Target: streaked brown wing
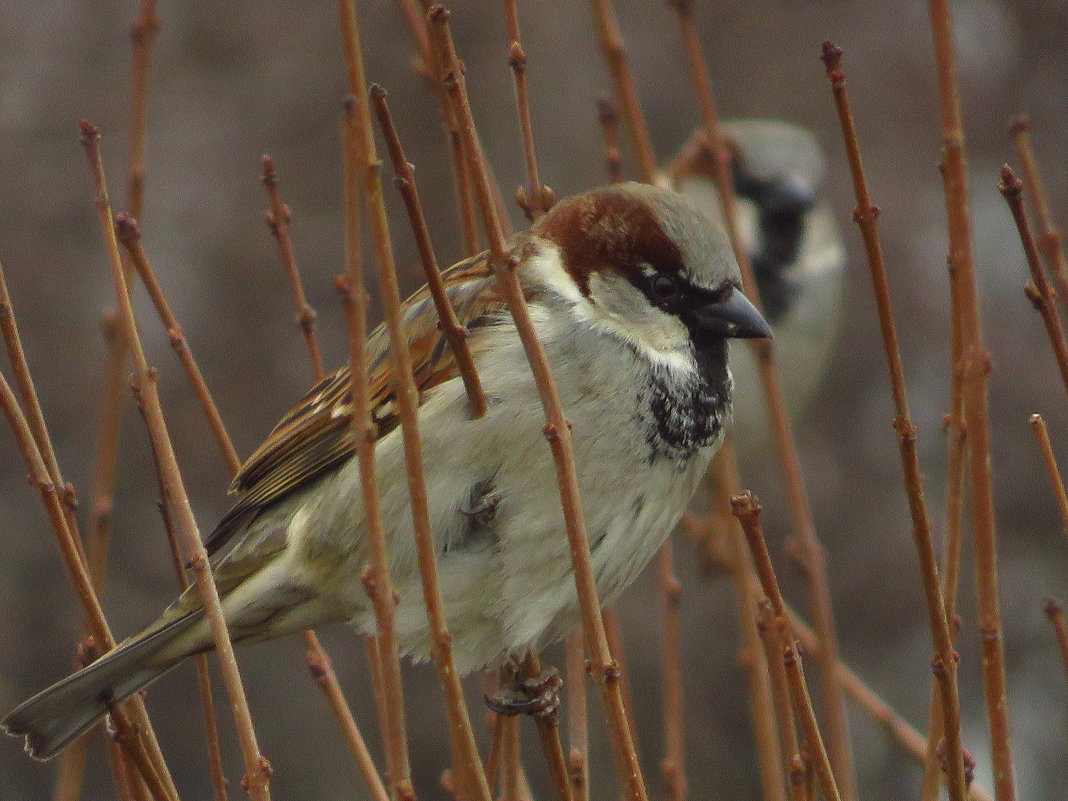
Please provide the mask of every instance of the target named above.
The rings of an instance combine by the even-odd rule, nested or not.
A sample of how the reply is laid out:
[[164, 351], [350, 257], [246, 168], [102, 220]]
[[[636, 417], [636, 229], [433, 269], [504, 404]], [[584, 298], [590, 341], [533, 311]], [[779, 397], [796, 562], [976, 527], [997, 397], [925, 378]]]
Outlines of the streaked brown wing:
[[[323, 475], [349, 459], [356, 452], [351, 428], [352, 416], [350, 374], [347, 364], [319, 382], [278, 424], [262, 444], [249, 457], [233, 481], [230, 490], [244, 495], [222, 520], [205, 543], [210, 554], [217, 552], [231, 537], [263, 511], [303, 485]], [[450, 348], [437, 329], [438, 317], [426, 285], [404, 302], [404, 315], [416, 382], [421, 397], [426, 391], [459, 374]], [[461, 323], [472, 331], [496, 320], [505, 306], [495, 288], [495, 281], [485, 252], [457, 264], [442, 273], [448, 293]], [[380, 438], [398, 425], [387, 332], [382, 324], [368, 336], [367, 347], [373, 418]]]

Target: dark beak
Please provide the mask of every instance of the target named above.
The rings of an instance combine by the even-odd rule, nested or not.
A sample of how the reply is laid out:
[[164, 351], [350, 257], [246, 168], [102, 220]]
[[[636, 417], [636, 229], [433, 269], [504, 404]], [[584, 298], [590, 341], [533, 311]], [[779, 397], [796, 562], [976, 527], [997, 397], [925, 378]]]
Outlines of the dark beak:
[[769, 325], [757, 308], [749, 301], [741, 291], [736, 288], [726, 300], [706, 304], [698, 309], [696, 315], [698, 326], [705, 332], [729, 338], [772, 338], [772, 331]]

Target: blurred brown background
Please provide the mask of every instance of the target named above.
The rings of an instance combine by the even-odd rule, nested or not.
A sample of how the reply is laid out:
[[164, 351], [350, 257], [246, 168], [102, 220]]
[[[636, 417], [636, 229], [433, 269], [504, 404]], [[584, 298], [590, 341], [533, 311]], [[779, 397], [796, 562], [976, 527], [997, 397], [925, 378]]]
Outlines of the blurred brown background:
[[[918, 725], [926, 714], [930, 648], [892, 430], [890, 400], [867, 277], [849, 218], [852, 196], [818, 48], [825, 37], [842, 46], [870, 179], [881, 218], [932, 513], [940, 520], [947, 379], [945, 242], [931, 45], [923, 3], [698, 2], [699, 23], [723, 115], [780, 118], [811, 128], [830, 152], [830, 190], [851, 254], [843, 332], [832, 369], [797, 432], [820, 533], [827, 548], [842, 654], [901, 712]], [[153, 54], [144, 235], [149, 253], [241, 452], [248, 453], [310, 381], [275, 247], [262, 221], [265, 200], [257, 176], [261, 152], [274, 154], [293, 217], [295, 245], [329, 364], [343, 359], [342, 320], [330, 278], [340, 270], [338, 100], [343, 90], [333, 5], [262, 2], [161, 5], [162, 28]], [[1068, 549], [1027, 423], [1031, 411], [1044, 413], [1061, 458], [1068, 460], [1064, 398], [1040, 322], [1022, 296], [1025, 262], [994, 181], [1010, 151], [1005, 122], [1014, 112], [1029, 111], [1055, 214], [1068, 212], [1066, 2], [965, 0], [954, 3], [984, 321], [994, 363], [991, 406], [1011, 715], [1020, 797], [1041, 801], [1063, 797], [1068, 695], [1042, 606], [1045, 595], [1068, 595]], [[65, 476], [88, 498], [104, 355], [98, 322], [111, 292], [75, 122], [87, 116], [101, 128], [116, 207], [122, 207], [129, 55], [127, 31], [136, 3], [1, 1], [0, 13], [0, 254]], [[46, 522], [9, 436], [0, 434], [0, 711], [68, 672], [77, 616]], [[681, 539], [690, 794], [697, 799], [755, 798], [758, 793], [731, 596], [724, 577], [700, 574]], [[595, 99], [608, 86], [586, 3], [542, 0], [521, 8], [542, 177], [563, 196], [605, 181]], [[239, 651], [264, 752], [274, 763], [276, 797], [361, 798], [363, 788], [293, 639]], [[127, 402], [105, 607], [117, 634], [130, 633], [153, 616], [174, 592], [143, 429]], [[409, 65], [413, 47], [392, 1], [360, 4], [371, 77], [386, 85], [419, 179], [442, 262], [460, 255], [436, 110]], [[658, 152], [665, 159], [687, 138], [697, 118], [672, 12], [664, 3], [617, 0], [616, 6]], [[500, 4], [457, 0], [454, 27], [488, 154], [505, 188], [523, 181]], [[152, 361], [161, 368], [164, 402], [199, 521], [207, 530], [226, 508], [226, 471], [146, 301], [138, 307]], [[210, 797], [192, 671], [183, 667], [151, 691], [150, 706], [184, 798]], [[654, 606], [648, 577], [621, 604], [648, 780], [655, 786], [660, 749]], [[406, 669], [411, 738], [421, 797], [441, 797], [436, 778], [447, 762], [440, 694], [430, 668]], [[863, 713], [849, 710], [864, 799], [916, 797], [919, 769]], [[979, 683], [972, 575], [967, 567], [962, 580], [961, 684], [967, 743], [979, 761], [977, 779], [989, 787], [984, 707]], [[369, 741], [380, 754], [361, 647], [349, 631], [322, 632]], [[30, 762], [14, 739], [0, 742], [0, 800], [49, 798], [53, 767]], [[747, 483], [764, 497], [772, 546], [781, 558], [785, 514], [771, 458], [747, 469]], [[617, 797], [599, 714], [592, 713], [595, 799]], [[84, 798], [111, 797], [99, 743], [95, 744]], [[421, 282], [399, 215], [396, 242], [408, 290]], [[239, 797], [240, 765], [226, 714], [220, 716], [232, 792]], [[783, 558], [780, 570], [793, 600], [801, 599], [795, 569]], [[540, 755], [526, 760], [545, 798]]]

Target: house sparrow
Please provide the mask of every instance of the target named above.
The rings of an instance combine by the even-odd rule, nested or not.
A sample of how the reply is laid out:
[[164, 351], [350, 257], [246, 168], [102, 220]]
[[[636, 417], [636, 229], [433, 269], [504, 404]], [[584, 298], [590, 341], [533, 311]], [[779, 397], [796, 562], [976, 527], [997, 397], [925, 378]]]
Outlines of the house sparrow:
[[[610, 604], [640, 572], [680, 518], [731, 418], [731, 388], [727, 338], [770, 336], [767, 322], [741, 292], [738, 268], [723, 232], [686, 198], [669, 190], [631, 183], [599, 189], [560, 202], [510, 245], [518, 274], [574, 430], [574, 449], [600, 599]], [[526, 357], [485, 253], [452, 266], [443, 276], [458, 316], [471, 333], [468, 340], [490, 405], [484, 418], [469, 419], [467, 397], [425, 286], [406, 301], [405, 320], [415, 367], [431, 519], [456, 668], [463, 672], [494, 665], [559, 638], [578, 622], [578, 608], [553, 459], [543, 440], [543, 414]], [[225, 616], [234, 642], [263, 640], [334, 622], [351, 621], [363, 632], [375, 632], [375, 618], [360, 577], [367, 558], [358, 464], [354, 456], [349, 373], [344, 367], [318, 384], [279, 424], [243, 466], [232, 487], [242, 495], [208, 540]], [[26, 736], [27, 748], [38, 759], [52, 756], [106, 713], [109, 702], [121, 700], [212, 643], [196, 589], [185, 592], [155, 622], [92, 664], [21, 705], [2, 721], [9, 734]], [[380, 326], [367, 341], [382, 515], [389, 541], [390, 571], [400, 598], [395, 621], [400, 649], [416, 661], [429, 658], [430, 637], [420, 585], [386, 333]]]
[[[724, 122], [721, 128], [732, 154], [731, 167], [741, 236], [750, 260], [765, 313], [776, 335], [777, 361], [789, 410], [794, 417], [804, 410], [827, 370], [834, 349], [841, 316], [841, 300], [845, 270], [845, 253], [833, 212], [823, 192], [826, 167], [823, 153], [814, 138], [801, 128], [780, 121], [745, 119]], [[732, 369], [738, 384], [733, 438], [742, 459], [752, 458], [771, 445], [757, 367], [747, 348], [732, 354]], [[712, 179], [712, 162], [702, 134], [695, 135], [666, 170], [668, 183], [698, 204], [707, 214], [720, 221], [722, 213]]]

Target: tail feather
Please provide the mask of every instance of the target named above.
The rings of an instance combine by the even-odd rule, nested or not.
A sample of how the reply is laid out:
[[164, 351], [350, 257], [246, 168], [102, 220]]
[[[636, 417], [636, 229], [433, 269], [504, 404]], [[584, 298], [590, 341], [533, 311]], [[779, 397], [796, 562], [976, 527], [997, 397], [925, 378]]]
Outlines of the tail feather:
[[154, 681], [175, 666], [186, 653], [154, 659], [164, 647], [170, 645], [203, 617], [203, 610], [194, 610], [146, 631], [122, 643], [82, 670], [64, 679], [26, 701], [0, 721], [0, 726], [11, 735], [25, 737], [27, 751], [35, 758], [43, 760], [50, 758], [93, 725], [108, 712], [110, 703], [120, 701]]

